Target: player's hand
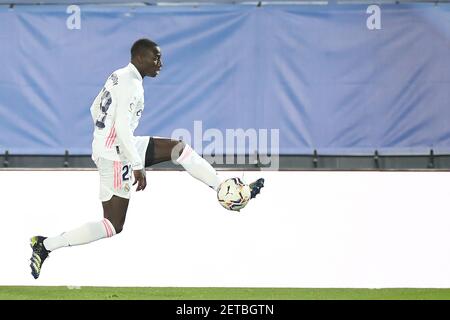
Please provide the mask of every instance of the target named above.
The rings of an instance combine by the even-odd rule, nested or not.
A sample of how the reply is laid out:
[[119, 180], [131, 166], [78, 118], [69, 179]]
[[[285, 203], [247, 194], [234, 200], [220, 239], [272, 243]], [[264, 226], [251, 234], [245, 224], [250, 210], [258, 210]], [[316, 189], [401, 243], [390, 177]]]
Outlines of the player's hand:
[[136, 183], [138, 184], [136, 190], [137, 191], [144, 190], [147, 184], [146, 179], [146, 174], [145, 169], [140, 169], [142, 170], [135, 170], [133, 171], [135, 180], [133, 184], [133, 187]]

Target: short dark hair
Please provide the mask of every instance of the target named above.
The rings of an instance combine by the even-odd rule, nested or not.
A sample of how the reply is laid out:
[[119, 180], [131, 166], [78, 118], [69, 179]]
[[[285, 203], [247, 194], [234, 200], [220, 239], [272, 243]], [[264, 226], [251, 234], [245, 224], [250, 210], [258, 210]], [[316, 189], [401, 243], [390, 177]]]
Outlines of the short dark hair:
[[151, 50], [158, 46], [156, 43], [148, 39], [143, 38], [138, 40], [132, 45], [131, 50], [131, 56], [132, 58], [138, 56], [143, 55], [145, 51], [149, 49]]

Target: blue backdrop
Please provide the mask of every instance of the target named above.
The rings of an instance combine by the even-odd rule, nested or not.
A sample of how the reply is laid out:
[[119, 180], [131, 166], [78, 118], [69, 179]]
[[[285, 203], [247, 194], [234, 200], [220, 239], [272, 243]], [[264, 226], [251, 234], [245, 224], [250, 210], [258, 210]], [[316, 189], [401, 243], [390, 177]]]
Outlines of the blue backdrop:
[[63, 5], [0, 7], [0, 59], [2, 66], [0, 76], [0, 152], [27, 154], [61, 154], [67, 149], [73, 154], [89, 154], [93, 127], [89, 111], [90, 104], [110, 73], [128, 63], [131, 43], [141, 37], [148, 37], [159, 43], [163, 53], [164, 67], [158, 79], [145, 79], [146, 106], [137, 134], [171, 136], [175, 129], [184, 128], [193, 132], [194, 121], [201, 120], [203, 131], [214, 127], [225, 134], [225, 129], [279, 129], [280, 154], [310, 154], [315, 149], [321, 154], [370, 154], [376, 149], [385, 154], [408, 154], [427, 153], [431, 147], [438, 153], [450, 153], [450, 5], [381, 5], [380, 29], [370, 30], [366, 23], [373, 13], [367, 13], [367, 5], [256, 6], [234, 5], [161, 7], [81, 6], [79, 30], [73, 19], [74, 11]]

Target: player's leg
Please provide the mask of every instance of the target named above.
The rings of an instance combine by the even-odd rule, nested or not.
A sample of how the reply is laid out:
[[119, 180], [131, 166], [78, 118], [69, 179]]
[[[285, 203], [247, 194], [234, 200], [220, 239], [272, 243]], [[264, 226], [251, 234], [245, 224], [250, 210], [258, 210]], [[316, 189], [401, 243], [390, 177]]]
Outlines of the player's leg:
[[[211, 164], [197, 154], [196, 151], [187, 144], [181, 141], [164, 138], [150, 137], [148, 143], [145, 156], [145, 166], [147, 167], [165, 161], [174, 160], [185, 168], [188, 173], [195, 178], [201, 181], [215, 190], [217, 190], [223, 180], [218, 175], [215, 169], [211, 165]], [[260, 193], [261, 188], [264, 187], [264, 179], [261, 178], [249, 184], [251, 191], [251, 198], [253, 198]]]
[[216, 170], [212, 167], [210, 163], [197, 154], [195, 150], [188, 145], [181, 141], [163, 138], [150, 137], [146, 152], [145, 166], [148, 167], [161, 162], [172, 160], [174, 160], [184, 167], [184, 168], [190, 175], [216, 190], [222, 181], [222, 180], [217, 174]]
[[114, 195], [109, 201], [102, 202], [104, 213], [104, 219], [108, 221], [112, 224], [113, 228], [112, 233], [116, 234], [120, 233], [123, 229], [125, 221], [128, 205], [130, 200], [125, 198], [119, 197]]
[[101, 159], [98, 166], [100, 177], [100, 199], [102, 202], [104, 219], [97, 221], [87, 223], [77, 228], [54, 237], [44, 239], [44, 245], [47, 250], [52, 251], [63, 247], [80, 245], [85, 244], [101, 239], [113, 236], [121, 232], [124, 224], [129, 201], [130, 189], [130, 169], [121, 162]]
[[121, 232], [124, 224], [129, 201], [129, 199], [123, 198], [113, 195], [111, 200], [102, 202], [104, 213], [104, 219], [100, 221], [91, 222], [84, 224], [77, 228], [63, 233], [57, 236], [48, 238], [40, 236], [31, 237], [31, 246], [33, 250], [33, 254], [31, 260], [32, 275], [37, 279], [40, 273], [41, 267], [50, 252], [63, 247], [81, 245], [93, 242], [105, 238], [111, 237]]
[[81, 245], [93, 242], [103, 238], [111, 237], [116, 234], [115, 228], [108, 219], [102, 219], [104, 220], [86, 223], [74, 229], [53, 237], [48, 237], [36, 236], [32, 237], [30, 242], [33, 252], [30, 266], [32, 270], [32, 274], [35, 279], [39, 277], [42, 265], [45, 260], [48, 256], [50, 252], [63, 247]]
[[32, 274], [35, 278], [39, 277], [42, 264], [50, 252], [63, 247], [81, 245], [89, 243], [105, 238], [111, 237], [122, 231], [129, 200], [129, 185], [130, 175], [121, 162], [105, 160], [99, 162], [98, 168], [100, 175], [100, 199], [102, 200], [104, 220], [96, 221], [86, 223], [72, 230], [65, 232], [60, 235], [53, 237], [47, 237], [38, 236], [32, 237], [30, 243], [33, 250], [33, 254], [31, 258], [31, 264]]

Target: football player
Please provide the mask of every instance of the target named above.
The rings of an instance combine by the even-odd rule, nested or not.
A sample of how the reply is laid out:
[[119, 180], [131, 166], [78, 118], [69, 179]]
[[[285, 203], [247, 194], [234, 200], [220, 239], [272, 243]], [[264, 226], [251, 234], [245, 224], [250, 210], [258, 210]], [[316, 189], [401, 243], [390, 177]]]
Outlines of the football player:
[[[144, 110], [144, 96], [143, 81], [144, 77], [156, 77], [160, 72], [163, 65], [160, 47], [154, 42], [148, 39], [140, 39], [131, 46], [131, 61], [127, 66], [112, 73], [95, 99], [90, 109], [94, 126], [92, 149], [92, 158], [97, 166], [100, 178], [100, 198], [103, 208], [103, 220], [90, 222], [75, 229], [54, 237], [35, 236], [31, 238], [32, 255], [31, 260], [31, 272], [35, 280], [39, 277], [43, 263], [51, 251], [64, 247], [86, 244], [104, 238], [111, 237], [121, 232], [124, 226], [132, 185], [137, 185], [136, 191], [144, 190], [147, 184], [145, 168], [158, 163], [175, 159], [190, 175], [216, 190], [222, 182], [215, 169], [192, 148], [183, 142], [166, 138], [133, 135]], [[250, 184], [252, 199], [256, 196], [264, 185], [262, 178]], [[135, 182], [132, 184], [132, 174]]]

